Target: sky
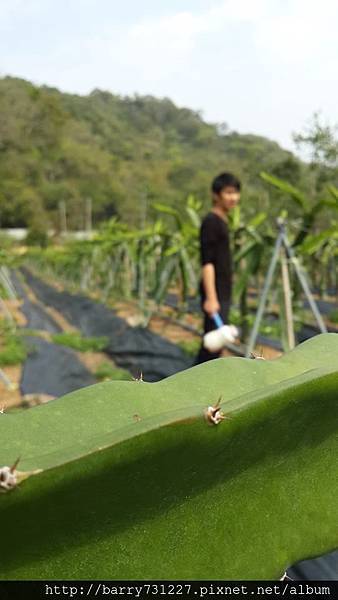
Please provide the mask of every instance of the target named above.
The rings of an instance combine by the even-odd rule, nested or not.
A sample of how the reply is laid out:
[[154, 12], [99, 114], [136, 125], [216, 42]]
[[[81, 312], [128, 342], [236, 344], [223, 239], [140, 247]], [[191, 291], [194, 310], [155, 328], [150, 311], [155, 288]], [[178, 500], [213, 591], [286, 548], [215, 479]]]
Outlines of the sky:
[[323, 122], [333, 126], [338, 122], [337, 108], [338, 104], [338, 0], [165, 0], [0, 0], [0, 76], [18, 76], [36, 83], [56, 87], [65, 92], [87, 94], [96, 87], [120, 95], [140, 94], [171, 98], [178, 106], [200, 111], [206, 122], [226, 123], [231, 130], [265, 136], [277, 141], [285, 148], [295, 151], [291, 132], [300, 132], [309, 124], [314, 111], [321, 111]]

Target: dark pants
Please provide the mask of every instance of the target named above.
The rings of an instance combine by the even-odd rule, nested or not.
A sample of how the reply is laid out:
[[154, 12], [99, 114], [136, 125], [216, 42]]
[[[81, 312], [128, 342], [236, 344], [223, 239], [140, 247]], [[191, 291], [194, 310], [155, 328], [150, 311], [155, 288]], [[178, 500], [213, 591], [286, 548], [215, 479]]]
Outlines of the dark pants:
[[[220, 357], [222, 350], [215, 352], [211, 352], [206, 349], [203, 345], [203, 340], [198, 354], [195, 360], [195, 365]], [[228, 318], [231, 303], [231, 299], [227, 299], [229, 300], [220, 301], [220, 305], [221, 307], [219, 313], [225, 325], [229, 323]], [[213, 319], [209, 315], [203, 311], [204, 317], [204, 334], [217, 328], [215, 323]], [[203, 294], [201, 297], [201, 305], [202, 311], [205, 298]]]

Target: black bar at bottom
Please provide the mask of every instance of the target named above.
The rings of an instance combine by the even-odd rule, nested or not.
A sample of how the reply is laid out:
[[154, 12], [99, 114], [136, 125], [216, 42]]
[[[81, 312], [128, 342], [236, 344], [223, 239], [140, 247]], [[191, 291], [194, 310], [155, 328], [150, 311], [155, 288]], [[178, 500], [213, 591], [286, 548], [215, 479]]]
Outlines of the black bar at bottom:
[[151, 598], [160, 600], [166, 598], [206, 598], [210, 599], [231, 598], [250, 599], [282, 598], [286, 600], [301, 598], [308, 600], [321, 597], [338, 598], [338, 581], [294, 581], [290, 580], [276, 581], [216, 581], [204, 580], [196, 581], [182, 580], [178, 581], [162, 580], [158, 581], [148, 580], [113, 581], [105, 580], [45, 580], [23, 581], [6, 581], [0, 581], [0, 600], [41, 600], [57, 600], [61, 598], [74, 599], [94, 598], [117, 599], [140, 599]]

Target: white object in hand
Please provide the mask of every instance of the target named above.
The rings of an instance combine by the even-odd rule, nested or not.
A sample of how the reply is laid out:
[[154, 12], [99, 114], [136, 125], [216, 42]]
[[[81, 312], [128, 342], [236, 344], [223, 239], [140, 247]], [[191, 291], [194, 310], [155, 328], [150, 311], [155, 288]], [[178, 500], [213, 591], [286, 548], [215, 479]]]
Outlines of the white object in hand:
[[212, 352], [216, 352], [220, 350], [225, 346], [227, 342], [233, 343], [238, 335], [239, 333], [237, 327], [233, 325], [224, 325], [217, 329], [211, 331], [205, 334], [203, 338], [204, 346], [206, 349]]
[[17, 478], [15, 470], [11, 467], [5, 466], [0, 468], [0, 492], [4, 490], [8, 491], [9, 490], [13, 489], [17, 484]]

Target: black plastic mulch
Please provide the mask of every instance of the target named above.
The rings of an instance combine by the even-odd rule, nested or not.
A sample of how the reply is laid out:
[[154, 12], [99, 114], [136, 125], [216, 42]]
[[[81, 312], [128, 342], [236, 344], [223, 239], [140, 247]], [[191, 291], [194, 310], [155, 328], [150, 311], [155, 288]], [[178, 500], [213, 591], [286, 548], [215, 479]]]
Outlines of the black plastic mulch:
[[19, 277], [14, 273], [11, 273], [11, 279], [18, 294], [23, 301], [23, 304], [19, 310], [23, 313], [27, 320], [26, 328], [46, 331], [52, 334], [61, 332], [62, 330], [53, 318], [39, 305], [29, 300], [24, 287], [21, 282]]
[[141, 371], [145, 380], [152, 383], [192, 366], [193, 359], [177, 346], [166, 339], [142, 327], [132, 327], [108, 308], [102, 304], [82, 295], [74, 294], [65, 291], [59, 292], [32, 274], [26, 267], [22, 271], [28, 284], [39, 299], [45, 304], [53, 307], [57, 310], [86, 336], [105, 336], [109, 339], [105, 352], [110, 355], [118, 366], [128, 370], [132, 375], [137, 376]]
[[73, 351], [69, 348], [54, 344], [37, 337], [29, 336], [28, 340], [32, 349], [24, 365], [20, 387], [23, 394], [36, 394], [43, 393], [58, 397], [81, 388], [97, 383], [97, 381], [94, 377], [78, 359]]
[[294, 580], [338, 580], [338, 551], [334, 551], [324, 556], [309, 560], [300, 562], [288, 569], [287, 573], [290, 578]]
[[[318, 309], [322, 315], [329, 315], [330, 312], [338, 308], [337, 304], [334, 299], [335, 297], [336, 296], [332, 296], [332, 301], [330, 301], [318, 299], [315, 301]], [[304, 302], [304, 308], [311, 310], [310, 304], [309, 303], [307, 299], [305, 299]]]
[[[93, 376], [79, 360], [76, 355], [71, 349], [51, 343], [34, 335], [25, 337], [29, 348], [29, 353], [23, 367], [20, 389], [22, 394], [46, 394], [58, 397], [75, 390], [95, 383], [96, 381]], [[12, 281], [19, 295], [24, 301], [21, 310], [27, 319], [27, 328], [46, 331], [50, 333], [58, 333], [62, 330], [50, 315], [40, 306], [29, 299], [18, 277], [12, 273]]]

